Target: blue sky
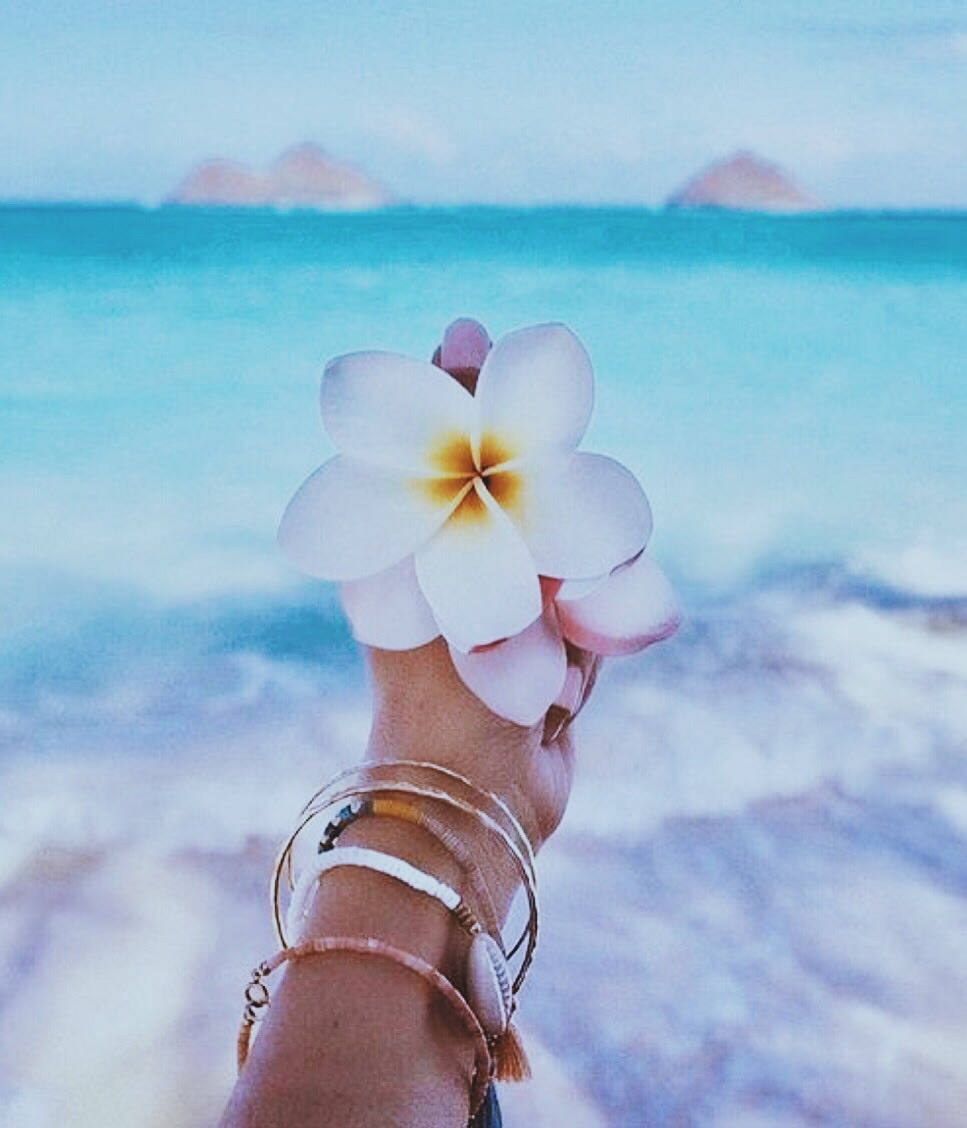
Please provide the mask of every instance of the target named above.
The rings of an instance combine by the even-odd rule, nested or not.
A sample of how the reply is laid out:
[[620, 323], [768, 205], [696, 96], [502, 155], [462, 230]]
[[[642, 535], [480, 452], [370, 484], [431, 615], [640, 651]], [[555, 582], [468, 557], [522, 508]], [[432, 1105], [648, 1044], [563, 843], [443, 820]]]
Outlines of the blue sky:
[[792, 169], [804, 184], [832, 203], [850, 206], [967, 206], [967, 8], [963, 0], [809, 0], [679, 0], [661, 3], [579, 0], [424, 0], [417, 4], [339, 0], [3, 0], [0, 4], [0, 197], [158, 199], [194, 162], [215, 154], [263, 164], [290, 143], [309, 138], [356, 162], [413, 201], [624, 201], [658, 204], [678, 182], [709, 159], [748, 146]]

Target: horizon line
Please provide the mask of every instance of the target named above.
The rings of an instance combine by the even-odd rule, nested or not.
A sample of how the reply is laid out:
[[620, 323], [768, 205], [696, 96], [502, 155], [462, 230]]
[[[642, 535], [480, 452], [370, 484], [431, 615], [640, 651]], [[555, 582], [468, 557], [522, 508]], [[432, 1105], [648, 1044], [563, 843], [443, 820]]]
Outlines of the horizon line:
[[707, 206], [689, 207], [629, 200], [494, 201], [490, 200], [473, 200], [428, 202], [397, 200], [384, 205], [361, 208], [292, 207], [273, 205], [191, 204], [163, 201], [155, 203], [129, 198], [0, 197], [0, 210], [125, 210], [152, 213], [156, 212], [246, 214], [305, 217], [315, 215], [326, 218], [377, 215], [384, 213], [470, 210], [521, 211], [641, 211], [659, 214], [702, 215], [796, 219], [822, 218], [853, 215], [967, 215], [967, 204], [847, 205], [820, 207], [804, 211], [773, 211], [765, 209]]

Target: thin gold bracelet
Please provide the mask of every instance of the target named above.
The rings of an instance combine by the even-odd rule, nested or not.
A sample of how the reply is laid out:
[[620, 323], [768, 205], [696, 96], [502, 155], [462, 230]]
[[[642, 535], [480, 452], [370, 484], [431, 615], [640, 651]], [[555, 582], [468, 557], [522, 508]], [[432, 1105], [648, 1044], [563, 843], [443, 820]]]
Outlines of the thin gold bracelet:
[[500, 796], [475, 784], [464, 775], [450, 768], [428, 761], [399, 758], [390, 760], [368, 760], [345, 769], [336, 774], [307, 801], [303, 808], [303, 813], [307, 811], [323, 793], [343, 780], [364, 771], [380, 771], [394, 768], [417, 769], [444, 777], [448, 782], [456, 783], [468, 790], [476, 798], [491, 803], [507, 821], [517, 838], [521, 849], [533, 871], [536, 865], [533, 847], [520, 822], [508, 805]]
[[501, 827], [482, 812], [445, 792], [409, 784], [386, 782], [350, 787], [328, 798], [326, 806], [305, 815], [282, 847], [274, 868], [270, 891], [270, 904], [277, 935], [283, 948], [287, 945], [280, 904], [280, 891], [282, 874], [295, 840], [312, 819], [332, 805], [362, 794], [385, 794], [402, 793], [435, 800], [471, 815], [500, 837], [514, 861], [522, 878], [529, 905], [528, 923], [520, 939], [508, 953], [508, 958], [512, 957], [526, 938], [527, 945], [523, 959], [514, 981], [513, 990], [516, 995], [525, 978], [536, 948], [538, 929], [538, 912], [536, 887], [523, 857]]
[[[524, 932], [507, 955], [513, 956], [526, 938], [527, 948], [513, 984], [514, 994], [519, 991], [533, 958], [538, 935], [538, 911], [536, 879], [531, 863], [533, 856], [530, 845], [515, 819], [514, 823], [529, 851], [526, 857], [500, 824], [478, 808], [457, 798], [446, 791], [414, 785], [404, 781], [379, 781], [362, 783], [331, 794], [325, 794], [333, 784], [372, 767], [370, 762], [341, 773], [317, 792], [303, 810], [301, 819], [282, 847], [275, 864], [270, 887], [270, 904], [277, 934], [283, 949], [287, 945], [280, 904], [280, 892], [283, 870], [291, 878], [290, 860], [294, 842], [311, 820], [330, 807], [346, 799], [366, 794], [402, 793], [436, 801], [470, 815], [499, 838], [509, 853], [523, 881], [529, 904], [529, 918]], [[476, 791], [480, 790], [454, 773], [434, 765], [403, 761], [384, 761], [376, 766], [429, 768], [456, 778]], [[499, 807], [506, 808], [502, 801], [497, 800]]]
[[[519, 821], [504, 800], [494, 793], [481, 788], [459, 772], [432, 762], [407, 759], [364, 761], [341, 771], [313, 795], [303, 808], [303, 816], [314, 808], [320, 811], [331, 801], [322, 798], [329, 789], [346, 779], [365, 773], [370, 778], [385, 771], [427, 772], [465, 789], [478, 802], [490, 803], [495, 820], [505, 819], [531, 869], [531, 880], [536, 883], [536, 872], [533, 848]], [[471, 877], [480, 876], [478, 897], [483, 904], [492, 906], [493, 901], [476, 865]], [[454, 849], [455, 834], [449, 834], [444, 844], [464, 865], [468, 856], [466, 852]], [[517, 952], [527, 937], [524, 931], [508, 952], [501, 938], [499, 947], [509, 959]], [[494, 910], [488, 931], [500, 938], [501, 929]], [[290, 852], [286, 866], [286, 875], [290, 890], [293, 884]], [[434, 833], [434, 827], [424, 824], [425, 828]]]
[[341, 808], [329, 821], [318, 848], [321, 853], [333, 849], [340, 836], [358, 820], [368, 817], [386, 817], [417, 826], [428, 833], [459, 865], [469, 882], [469, 889], [480, 912], [482, 927], [494, 938], [505, 958], [507, 954], [502, 938], [500, 923], [490, 890], [481, 870], [460, 836], [451, 827], [418, 804], [409, 802], [400, 797], [365, 798]]

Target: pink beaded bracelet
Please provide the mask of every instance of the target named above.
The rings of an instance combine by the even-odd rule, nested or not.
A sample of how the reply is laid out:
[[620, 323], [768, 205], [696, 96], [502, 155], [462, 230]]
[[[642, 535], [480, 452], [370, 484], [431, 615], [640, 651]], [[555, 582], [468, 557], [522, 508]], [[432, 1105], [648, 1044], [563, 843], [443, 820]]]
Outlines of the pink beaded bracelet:
[[248, 1058], [253, 1027], [258, 1020], [258, 1011], [270, 1004], [269, 992], [263, 980], [284, 963], [312, 956], [343, 952], [377, 957], [397, 964], [417, 975], [444, 998], [474, 1041], [475, 1063], [470, 1089], [468, 1124], [472, 1121], [484, 1098], [493, 1073], [493, 1063], [485, 1034], [476, 1016], [464, 998], [440, 971], [418, 956], [373, 938], [340, 936], [314, 938], [280, 950], [256, 967], [245, 990], [246, 1003], [237, 1039], [237, 1065], [240, 1072]]

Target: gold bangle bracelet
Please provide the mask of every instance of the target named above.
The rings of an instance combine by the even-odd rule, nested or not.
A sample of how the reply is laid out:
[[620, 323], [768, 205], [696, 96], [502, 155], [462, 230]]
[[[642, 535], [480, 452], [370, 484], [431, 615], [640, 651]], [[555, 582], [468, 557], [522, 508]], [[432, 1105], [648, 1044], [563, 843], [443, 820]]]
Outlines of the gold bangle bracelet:
[[369, 760], [340, 771], [312, 796], [303, 807], [302, 813], [306, 812], [324, 792], [352, 776], [364, 771], [380, 772], [386, 769], [412, 769], [437, 775], [466, 789], [478, 800], [482, 800], [493, 805], [499, 813], [497, 817], [506, 819], [533, 872], [536, 865], [533, 847], [520, 822], [505, 801], [493, 792], [483, 789], [455, 770], [432, 762], [400, 758], [391, 760]]
[[[306, 826], [323, 811], [346, 799], [365, 794], [404, 794], [434, 800], [470, 815], [501, 840], [522, 878], [529, 904], [529, 917], [526, 929], [508, 955], [512, 957], [526, 938], [527, 944], [522, 963], [514, 980], [513, 990], [516, 995], [523, 982], [534, 955], [538, 930], [538, 908], [535, 876], [525, 856], [500, 824], [478, 808], [444, 791], [399, 781], [362, 782], [354, 786], [349, 785], [334, 794], [325, 794], [330, 786], [320, 789], [306, 807], [295, 830], [291, 833], [280, 851], [274, 868], [270, 889], [270, 905], [277, 934], [283, 949], [287, 944], [281, 912], [280, 897], [283, 870], [288, 866], [293, 845]], [[343, 780], [353, 773], [349, 771], [339, 774]], [[371, 766], [366, 763], [355, 770], [360, 771]], [[313, 806], [322, 796], [321, 805]]]
[[457, 862], [468, 883], [468, 891], [472, 896], [480, 914], [481, 926], [497, 943], [502, 954], [507, 957], [501, 934], [501, 927], [494, 901], [484, 875], [460, 835], [442, 819], [438, 818], [423, 805], [408, 801], [398, 795], [384, 798], [365, 798], [341, 808], [328, 823], [318, 848], [321, 852], [332, 850], [341, 835], [358, 820], [373, 816], [395, 819], [418, 827], [425, 831]]
[[253, 1027], [258, 1020], [258, 1010], [270, 1004], [269, 992], [263, 980], [284, 963], [312, 956], [345, 953], [376, 957], [396, 964], [417, 975], [443, 997], [474, 1042], [474, 1070], [470, 1085], [468, 1125], [472, 1121], [484, 1098], [493, 1073], [493, 1061], [485, 1034], [476, 1015], [463, 997], [441, 972], [418, 956], [376, 939], [344, 936], [314, 938], [291, 947], [284, 947], [255, 968], [245, 992], [246, 1003], [237, 1038], [237, 1066], [240, 1073], [248, 1058]]
[[[534, 854], [530, 841], [516, 817], [503, 800], [493, 793], [480, 788], [458, 772], [431, 762], [402, 759], [377, 761], [364, 761], [340, 772], [315, 793], [303, 807], [299, 817], [307, 815], [313, 807], [320, 809], [331, 804], [332, 800], [325, 795], [339, 783], [354, 776], [380, 774], [387, 770], [422, 771], [445, 779], [447, 783], [455, 783], [470, 793], [475, 800], [491, 804], [497, 821], [505, 819], [518, 844], [530, 867], [532, 879], [536, 884], [536, 874]], [[290, 858], [286, 875], [290, 889], [293, 885]]]

